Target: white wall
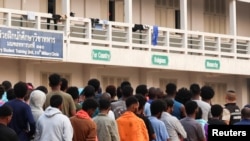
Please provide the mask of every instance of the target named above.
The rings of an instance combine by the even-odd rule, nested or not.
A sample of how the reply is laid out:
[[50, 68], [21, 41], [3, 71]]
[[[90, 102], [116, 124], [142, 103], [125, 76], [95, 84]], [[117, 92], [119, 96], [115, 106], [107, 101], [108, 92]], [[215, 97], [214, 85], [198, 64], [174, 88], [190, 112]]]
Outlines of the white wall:
[[190, 24], [188, 26], [188, 30], [199, 31], [204, 31], [204, 7], [203, 0], [190, 0], [192, 1], [188, 1], [188, 22], [186, 23]]
[[19, 62], [18, 60], [10, 59], [0, 58], [0, 83], [5, 80], [9, 80], [12, 84], [13, 85], [20, 80], [19, 77]]
[[101, 11], [100, 7], [100, 3], [99, 0], [86, 0], [86, 17], [89, 18], [100, 18], [100, 9]]
[[142, 0], [132, 0], [132, 14], [133, 18], [132, 19], [132, 23], [138, 24], [141, 23], [141, 18], [140, 13], [141, 15], [140, 2]]
[[141, 22], [142, 24], [155, 25], [155, 1], [153, 0], [141, 0], [142, 2], [142, 4], [141, 9], [142, 7], [141, 14]]

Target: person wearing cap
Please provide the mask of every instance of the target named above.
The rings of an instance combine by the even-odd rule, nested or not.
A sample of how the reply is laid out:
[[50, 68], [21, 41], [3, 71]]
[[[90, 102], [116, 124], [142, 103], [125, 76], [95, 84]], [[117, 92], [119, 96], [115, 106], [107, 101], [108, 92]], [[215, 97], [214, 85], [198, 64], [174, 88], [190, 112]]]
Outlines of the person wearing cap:
[[3, 141], [18, 141], [18, 137], [15, 131], [7, 126], [11, 120], [12, 118], [12, 111], [11, 107], [7, 106], [8, 105], [4, 105], [0, 107], [0, 140]]
[[250, 125], [250, 105], [248, 105], [250, 104], [246, 105], [242, 108], [241, 113], [241, 120], [240, 121], [235, 123], [234, 125]]
[[227, 91], [225, 99], [226, 103], [224, 106], [225, 107], [223, 111], [223, 116], [222, 118], [227, 124], [232, 125], [235, 123], [240, 121], [241, 119], [241, 112], [239, 107], [236, 103], [236, 95], [235, 91], [232, 90], [228, 90], [230, 91]]

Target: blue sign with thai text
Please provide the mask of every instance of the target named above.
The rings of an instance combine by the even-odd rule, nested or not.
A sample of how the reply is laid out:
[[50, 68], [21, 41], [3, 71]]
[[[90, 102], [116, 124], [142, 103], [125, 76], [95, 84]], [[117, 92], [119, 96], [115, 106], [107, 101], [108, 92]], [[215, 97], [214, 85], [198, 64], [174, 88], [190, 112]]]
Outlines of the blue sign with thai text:
[[42, 31], [38, 31], [22, 29], [8, 28], [4, 27], [0, 27], [0, 54], [2, 54], [16, 56], [34, 57], [45, 58], [62, 59], [63, 57], [63, 33], [46, 32]]

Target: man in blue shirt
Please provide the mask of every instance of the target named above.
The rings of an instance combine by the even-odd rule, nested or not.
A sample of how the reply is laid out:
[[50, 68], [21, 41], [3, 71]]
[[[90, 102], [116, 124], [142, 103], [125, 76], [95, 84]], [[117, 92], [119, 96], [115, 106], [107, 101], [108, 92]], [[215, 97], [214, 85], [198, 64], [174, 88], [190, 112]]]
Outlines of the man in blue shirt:
[[13, 116], [11, 122], [9, 123], [9, 127], [13, 129], [17, 134], [19, 139], [19, 141], [28, 141], [34, 135], [35, 131], [35, 122], [32, 114], [31, 109], [29, 105], [25, 103], [24, 98], [25, 95], [27, 94], [28, 88], [26, 83], [19, 81], [21, 82], [17, 82], [14, 86], [14, 92], [17, 98], [7, 102], [5, 104], [9, 106], [13, 109]]
[[156, 135], [156, 139], [151, 141], [169, 141], [169, 135], [167, 131], [166, 127], [163, 121], [159, 120], [161, 116], [161, 115], [165, 108], [165, 104], [164, 101], [160, 100], [155, 100], [153, 101], [152, 102], [150, 106], [151, 114], [151, 116], [149, 118], [150, 121], [154, 130]]

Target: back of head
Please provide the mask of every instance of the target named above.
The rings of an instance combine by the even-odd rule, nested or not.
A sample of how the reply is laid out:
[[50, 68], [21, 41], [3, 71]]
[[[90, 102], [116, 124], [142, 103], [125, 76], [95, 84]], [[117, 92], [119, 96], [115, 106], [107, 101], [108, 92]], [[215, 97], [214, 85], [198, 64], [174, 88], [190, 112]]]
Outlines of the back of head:
[[111, 99], [112, 98], [116, 96], [116, 87], [113, 85], [109, 85], [107, 86], [105, 91], [111, 95]]
[[166, 95], [171, 95], [171, 96], [175, 95], [177, 91], [177, 88], [176, 84], [172, 83], [168, 83], [166, 86], [166, 90], [164, 91], [168, 94]]
[[203, 100], [209, 100], [213, 98], [215, 93], [214, 92], [213, 88], [210, 86], [206, 86], [206, 85], [202, 87], [201, 90], [201, 94], [200, 95]]
[[191, 115], [195, 113], [198, 109], [198, 104], [194, 101], [191, 100], [185, 103], [185, 108], [187, 115]]
[[175, 97], [175, 100], [178, 101], [184, 105], [187, 101], [191, 100], [191, 94], [189, 90], [187, 88], [183, 87], [179, 89]]
[[236, 95], [235, 91], [231, 90], [229, 90], [228, 92], [227, 90], [226, 97], [227, 102], [230, 102], [235, 103], [236, 101]]
[[44, 92], [46, 95], [48, 92], [48, 90], [46, 86], [41, 85], [37, 87], [36, 90], [40, 90]]
[[215, 104], [211, 106], [211, 113], [213, 117], [218, 117], [222, 116], [223, 111], [223, 107], [222, 106], [218, 104]]
[[135, 99], [136, 97], [139, 103], [139, 109], [138, 107], [139, 110], [143, 109], [145, 104], [146, 104], [147, 100], [145, 97], [140, 94], [136, 94], [135, 97]]
[[14, 92], [14, 90], [15, 89], [11, 88], [9, 90], [8, 89], [6, 93], [7, 97], [8, 101], [9, 101], [16, 98], [16, 96]]
[[46, 94], [43, 92], [39, 90], [35, 90], [31, 92], [30, 97], [30, 103], [29, 103], [31, 107], [42, 108], [45, 102], [46, 98]]
[[128, 81], [123, 81], [120, 85], [121, 89], [122, 88], [125, 86], [131, 86], [131, 83]]
[[4, 106], [0, 106], [0, 118], [4, 118], [10, 116], [11, 116], [13, 111], [11, 107], [7, 105], [2, 105]]
[[125, 101], [127, 109], [128, 107], [129, 109], [132, 105], [137, 104], [138, 104], [138, 100], [135, 96], [132, 96], [128, 97]]
[[122, 89], [122, 96], [125, 98], [129, 97], [133, 95], [133, 88], [131, 86], [127, 85], [128, 86], [124, 86]]
[[89, 85], [85, 87], [84, 88], [81, 94], [85, 96], [87, 98], [91, 98], [95, 96], [95, 88], [91, 85]]
[[140, 94], [144, 96], [146, 96], [148, 93], [147, 85], [143, 84], [139, 85], [136, 87], [136, 94]]
[[241, 111], [241, 115], [242, 119], [248, 119], [249, 121], [250, 117], [250, 107], [243, 107]]
[[2, 85], [0, 85], [0, 99], [1, 99], [5, 91], [4, 86]]
[[157, 99], [159, 100], [154, 100], [150, 105], [150, 110], [152, 115], [154, 116], [158, 114], [163, 112], [164, 110], [165, 112], [166, 105], [164, 101], [162, 100], [161, 100]]
[[79, 98], [79, 94], [78, 87], [74, 86], [72, 86], [68, 87], [68, 89], [66, 91], [66, 93], [70, 94], [74, 101], [75, 100]]
[[198, 113], [197, 111], [195, 119], [202, 119], [202, 113], [203, 115], [202, 110], [199, 106], [198, 108]]
[[103, 98], [102, 97], [99, 101], [99, 109], [102, 110], [108, 110], [110, 108], [111, 104], [110, 100]]
[[25, 82], [20, 81], [18, 82], [14, 85], [14, 92], [17, 98], [24, 98], [27, 93], [28, 90], [27, 85]]
[[87, 84], [88, 85], [90, 85], [94, 87], [96, 93], [99, 89], [100, 87], [100, 81], [98, 79], [94, 78], [93, 78], [89, 80]]
[[61, 82], [61, 76], [59, 74], [55, 73], [54, 73], [50, 75], [49, 78], [49, 86], [52, 87], [58, 86]]
[[65, 78], [61, 78], [61, 89], [60, 87], [61, 91], [63, 91], [67, 90], [68, 86], [68, 80]]
[[122, 91], [120, 86], [118, 87], [117, 87], [116, 91], [117, 97], [119, 100], [122, 96]]
[[2, 84], [4, 87], [5, 91], [6, 91], [11, 88], [12, 88], [12, 85], [10, 81], [6, 80], [2, 82]]
[[107, 92], [103, 93], [100, 97], [100, 99], [105, 99], [111, 101], [111, 95], [108, 93]]
[[168, 108], [172, 108], [174, 104], [174, 100], [173, 99], [169, 97], [165, 97], [163, 100], [166, 104], [166, 110]]
[[82, 105], [82, 109], [85, 111], [92, 110], [94, 110], [99, 106], [97, 101], [96, 100], [92, 98], [89, 98], [85, 100]]
[[63, 103], [63, 99], [61, 95], [58, 95], [57, 94], [53, 95], [50, 99], [50, 106], [55, 108], [59, 108], [62, 104]]
[[200, 95], [201, 88], [200, 88], [199, 84], [194, 83], [190, 85], [190, 91], [192, 95], [192, 97], [199, 95]]
[[151, 100], [156, 99], [157, 95], [156, 92], [157, 92], [155, 87], [150, 87], [149, 90], [148, 95], [149, 99], [153, 99]]

